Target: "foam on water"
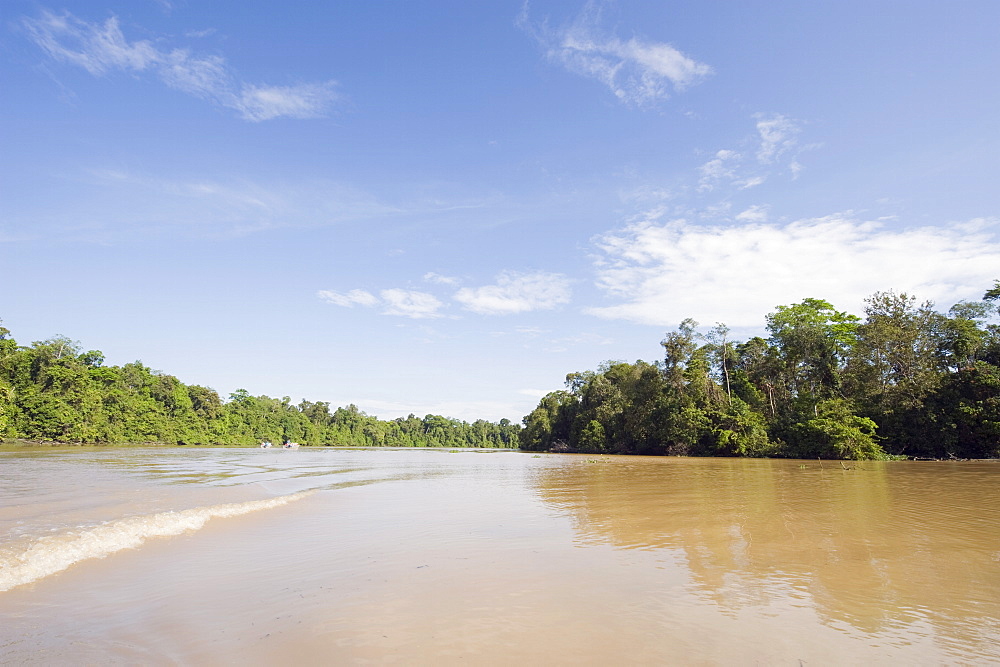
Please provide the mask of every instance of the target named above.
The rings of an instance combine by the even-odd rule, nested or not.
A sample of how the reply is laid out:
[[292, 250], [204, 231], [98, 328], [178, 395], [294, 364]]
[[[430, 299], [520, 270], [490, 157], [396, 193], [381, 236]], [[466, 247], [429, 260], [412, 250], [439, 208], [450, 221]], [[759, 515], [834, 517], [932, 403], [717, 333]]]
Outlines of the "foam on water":
[[201, 529], [210, 519], [218, 517], [232, 517], [281, 506], [309, 495], [314, 491], [302, 492], [263, 500], [224, 504], [124, 518], [39, 539], [19, 553], [0, 553], [0, 593], [62, 571], [83, 560], [104, 557], [122, 550], [140, 546], [149, 538], [172, 536]]

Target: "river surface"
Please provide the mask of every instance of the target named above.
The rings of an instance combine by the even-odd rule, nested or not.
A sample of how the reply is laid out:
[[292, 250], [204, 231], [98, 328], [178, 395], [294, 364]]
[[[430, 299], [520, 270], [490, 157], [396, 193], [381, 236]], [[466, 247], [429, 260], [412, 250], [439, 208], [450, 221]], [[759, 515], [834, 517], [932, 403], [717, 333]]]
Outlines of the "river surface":
[[0, 665], [159, 664], [235, 665], [386, 664], [415, 665], [653, 664], [800, 665], [843, 664], [1000, 664], [1000, 462], [891, 462], [842, 465], [838, 462], [578, 456], [493, 451], [304, 449], [69, 448], [0, 450]]

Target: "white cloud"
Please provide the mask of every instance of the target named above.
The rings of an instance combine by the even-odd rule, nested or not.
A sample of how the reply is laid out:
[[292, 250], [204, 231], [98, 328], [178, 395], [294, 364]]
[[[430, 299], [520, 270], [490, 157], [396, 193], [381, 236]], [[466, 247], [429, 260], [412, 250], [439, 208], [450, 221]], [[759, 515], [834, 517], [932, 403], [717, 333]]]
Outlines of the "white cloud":
[[710, 66], [697, 62], [669, 44], [649, 41], [636, 37], [626, 40], [605, 33], [601, 27], [599, 13], [591, 3], [584, 10], [570, 26], [559, 30], [552, 30], [546, 25], [532, 25], [527, 18], [527, 5], [518, 20], [520, 27], [534, 36], [544, 48], [548, 57], [573, 72], [599, 81], [608, 87], [617, 98], [627, 104], [642, 106], [668, 98], [671, 90], [680, 90], [701, 80], [713, 72]]
[[426, 272], [423, 277], [424, 281], [437, 284], [456, 285], [460, 282], [458, 278], [443, 275], [433, 272]]
[[380, 291], [378, 297], [365, 290], [355, 289], [344, 293], [330, 290], [319, 290], [316, 296], [328, 303], [344, 307], [352, 307], [356, 305], [367, 307], [383, 306], [382, 314], [407, 317], [414, 319], [425, 319], [443, 317], [438, 311], [445, 305], [440, 300], [428, 293], [394, 288]]
[[754, 116], [757, 120], [756, 127], [761, 141], [756, 155], [759, 162], [766, 164], [772, 163], [779, 157], [796, 146], [800, 127], [795, 121], [781, 114], [765, 114], [759, 113]]
[[712, 190], [718, 182], [724, 179], [733, 180], [734, 176], [735, 163], [743, 157], [736, 151], [724, 149], [718, 151], [713, 158], [699, 167], [700, 178], [699, 183], [699, 190], [703, 191]]
[[[763, 184], [766, 180], [766, 176], [752, 176], [754, 177], [749, 177], [743, 180], [737, 180], [734, 184], [741, 190], [748, 189]], [[795, 170], [793, 164], [793, 177], [799, 173]]]
[[282, 116], [301, 119], [320, 116], [338, 97], [334, 90], [335, 81], [317, 84], [303, 84], [295, 86], [263, 86], [249, 85], [245, 86], [238, 102], [233, 105], [245, 119], [256, 121], [268, 120]]
[[443, 316], [437, 312], [445, 305], [433, 295], [423, 292], [400, 289], [389, 289], [380, 291], [380, 295], [386, 307], [383, 313], [389, 315], [398, 315], [416, 319], [435, 318]]
[[[707, 205], [699, 211], [691, 211], [691, 213], [696, 213], [699, 218], [705, 220], [727, 220], [731, 217], [732, 203], [728, 201], [723, 201], [713, 204]], [[644, 219], [661, 218], [662, 214], [651, 216], [647, 214]], [[684, 215], [685, 213], [679, 213], [675, 215]]]
[[[461, 288], [452, 297], [467, 310], [484, 315], [511, 314], [531, 311], [551, 309], [570, 300], [570, 281], [561, 274], [504, 272], [497, 277], [496, 284], [475, 288]], [[317, 292], [317, 296], [328, 303], [346, 307], [360, 305], [369, 307], [382, 306], [382, 314], [402, 316], [417, 319], [445, 317], [440, 311], [446, 306], [443, 301], [430, 293], [412, 290], [395, 288], [380, 291], [377, 297], [368, 291], [357, 289], [346, 292], [323, 290]], [[424, 275], [424, 281], [445, 285], [457, 284], [457, 279], [430, 272]], [[520, 334], [537, 335], [540, 330], [521, 327], [515, 330]]]
[[827, 299], [839, 308], [860, 314], [864, 298], [876, 291], [893, 289], [944, 304], [977, 297], [993, 282], [1000, 264], [1000, 219], [979, 219], [966, 223], [907, 229], [888, 229], [878, 222], [859, 221], [849, 214], [802, 220], [783, 225], [757, 223], [735, 227], [697, 226], [680, 219], [663, 224], [651, 219], [596, 239], [603, 256], [597, 264], [598, 285], [620, 303], [588, 309], [587, 313], [601, 317], [672, 327], [688, 316], [702, 322], [724, 321], [732, 326], [762, 327], [765, 315], [778, 305], [794, 303], [808, 297]]
[[113, 69], [141, 71], [157, 62], [161, 54], [147, 41], [128, 43], [121, 31], [116, 17], [111, 17], [102, 25], [82, 21], [67, 13], [57, 15], [44, 10], [40, 19], [25, 19], [25, 25], [31, 38], [54, 59], [65, 61], [82, 67], [92, 74], [99, 75]]
[[652, 206], [653, 205], [661, 205], [673, 199], [677, 198], [678, 193], [671, 189], [666, 188], [660, 185], [648, 183], [645, 183], [618, 190], [618, 197], [624, 202], [636, 205]]
[[761, 222], [765, 222], [768, 218], [768, 207], [763, 205], [753, 205], [743, 211], [735, 216], [735, 219], [740, 222], [756, 223]]
[[209, 56], [201, 58], [192, 57], [189, 51], [182, 49], [175, 49], [163, 55], [158, 62], [158, 75], [170, 88], [206, 99], [221, 99], [227, 97], [230, 84], [230, 76], [226, 69], [224, 58], [217, 56]]
[[798, 144], [798, 136], [801, 130], [797, 122], [781, 114], [768, 114], [754, 113], [756, 134], [741, 141], [742, 151], [727, 149], [718, 150], [710, 159], [699, 167], [698, 191], [702, 193], [712, 191], [721, 186], [735, 187], [739, 191], [762, 185], [777, 167], [776, 163], [787, 161], [787, 168], [793, 180], [798, 177], [803, 168], [797, 157], [804, 148]]
[[[169, 87], [237, 111], [245, 120], [260, 121], [281, 117], [310, 118], [324, 115], [339, 97], [334, 91], [335, 82], [309, 83], [292, 86], [275, 86], [241, 83], [229, 68], [224, 58], [218, 55], [198, 56], [183, 48], [161, 49], [146, 40], [129, 42], [122, 32], [117, 17], [113, 16], [102, 24], [79, 19], [68, 12], [57, 14], [44, 10], [39, 18], [24, 18], [23, 23], [31, 39], [52, 58], [79, 66], [96, 76], [115, 71], [154, 73]], [[202, 36], [207, 32], [203, 31], [195, 35]]]
[[466, 309], [480, 314], [497, 315], [550, 309], [560, 304], [569, 302], [571, 293], [568, 279], [560, 274], [540, 273], [523, 274], [512, 272], [506, 272], [498, 275], [496, 284], [475, 288], [463, 288], [454, 295], [455, 300], [463, 304]]
[[327, 290], [318, 291], [317, 294], [321, 299], [329, 303], [345, 307], [351, 307], [358, 305], [370, 307], [379, 304], [378, 298], [366, 291], [357, 289], [344, 293]]

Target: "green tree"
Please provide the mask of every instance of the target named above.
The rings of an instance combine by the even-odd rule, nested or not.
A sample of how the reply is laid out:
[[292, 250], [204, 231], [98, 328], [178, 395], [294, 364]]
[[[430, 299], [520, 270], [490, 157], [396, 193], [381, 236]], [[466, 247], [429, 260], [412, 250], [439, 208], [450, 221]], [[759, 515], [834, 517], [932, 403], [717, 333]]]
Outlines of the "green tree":
[[604, 428], [600, 422], [596, 420], [591, 420], [580, 434], [578, 447], [580, 451], [588, 453], [603, 453], [607, 451], [607, 441]]
[[952, 370], [971, 365], [987, 343], [987, 333], [982, 327], [985, 321], [990, 315], [990, 306], [985, 302], [959, 302], [950, 309], [947, 317], [938, 319], [939, 352], [946, 366]]
[[660, 344], [664, 349], [663, 372], [666, 382], [677, 389], [681, 389], [685, 383], [684, 372], [694, 353], [697, 348], [697, 331], [698, 323], [690, 317], [681, 322], [676, 332], [668, 332]]
[[17, 347], [16, 341], [10, 338], [10, 330], [0, 325], [0, 438], [13, 435], [14, 422], [16, 418], [15, 392], [12, 380], [12, 374], [9, 362]]
[[801, 458], [886, 459], [886, 454], [875, 439], [876, 425], [873, 420], [855, 414], [846, 400], [840, 399], [830, 399], [819, 402], [816, 412], [816, 416], [797, 424], [792, 430], [794, 437], [790, 453]]
[[569, 449], [571, 426], [579, 409], [579, 400], [570, 392], [559, 390], [548, 394], [542, 398], [538, 406], [523, 419], [524, 427], [520, 433], [521, 448], [530, 451], [546, 451], [554, 448], [559, 449]]
[[712, 432], [714, 439], [715, 455], [747, 457], [756, 457], [767, 456], [775, 451], [768, 436], [766, 420], [762, 414], [753, 410], [751, 406], [738, 397], [733, 396], [727, 406], [711, 414]]
[[1000, 368], [982, 361], [977, 361], [946, 377], [925, 402], [922, 414], [915, 416], [922, 421], [924, 437], [912, 443], [907, 453], [918, 456], [966, 458], [1000, 458]]
[[800, 303], [789, 306], [780, 306], [766, 317], [767, 328], [770, 333], [770, 344], [776, 349], [781, 365], [782, 384], [781, 397], [786, 405], [790, 399], [806, 397], [813, 402], [814, 410], [819, 400], [835, 395], [840, 386], [840, 369], [856, 343], [859, 317], [836, 310], [828, 301], [808, 297]]

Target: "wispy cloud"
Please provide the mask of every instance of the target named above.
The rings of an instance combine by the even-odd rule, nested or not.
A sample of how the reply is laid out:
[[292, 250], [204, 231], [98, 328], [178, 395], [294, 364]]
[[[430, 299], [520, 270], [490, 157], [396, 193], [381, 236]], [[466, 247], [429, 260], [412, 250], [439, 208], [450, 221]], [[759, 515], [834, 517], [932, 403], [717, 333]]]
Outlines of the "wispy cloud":
[[351, 307], [358, 305], [369, 307], [379, 304], [379, 299], [369, 292], [359, 289], [355, 289], [345, 293], [340, 293], [335, 291], [323, 290], [317, 292], [317, 296], [321, 299], [331, 304], [346, 307]]
[[454, 295], [454, 299], [460, 303], [468, 310], [479, 314], [496, 315], [511, 314], [539, 310], [547, 310], [569, 302], [571, 293], [569, 280], [565, 276], [543, 272], [525, 274], [513, 272], [508, 272], [498, 275], [495, 284], [474, 288], [462, 288]]
[[797, 141], [802, 128], [800, 123], [782, 114], [768, 114], [758, 113], [754, 115], [756, 133], [742, 141], [741, 150], [725, 149], [717, 150], [712, 157], [699, 167], [698, 192], [710, 192], [719, 187], [732, 187], [738, 190], [746, 190], [763, 184], [771, 174], [785, 167], [794, 180], [804, 167], [797, 160], [801, 152], [809, 147], [804, 147]]
[[[415, 188], [416, 193], [395, 193], [395, 198], [388, 200], [350, 182], [316, 177], [270, 179], [260, 176], [222, 175], [207, 167], [202, 174], [140, 171], [123, 164], [104, 164], [55, 174], [45, 184], [50, 197], [43, 211], [37, 208], [37, 199], [24, 192], [10, 191], [0, 202], [0, 226], [86, 243], [107, 243], [164, 237], [229, 238], [281, 229], [308, 229], [372, 221], [392, 225], [441, 224], [447, 214], [442, 214], [453, 194], [448, 192], [429, 197], [425, 189]], [[471, 201], [465, 194], [455, 195], [453, 210]], [[405, 253], [405, 249], [382, 249], [389, 256]]]
[[537, 40], [549, 59], [560, 64], [572, 72], [602, 82], [621, 102], [636, 106], [646, 106], [668, 98], [673, 91], [680, 91], [711, 74], [711, 67], [696, 61], [669, 44], [635, 37], [625, 40], [609, 32], [603, 27], [598, 5], [590, 2], [574, 21], [563, 28], [553, 29], [546, 23], [532, 22], [528, 16], [528, 4], [524, 5], [517, 22], [518, 26]]
[[65, 226], [66, 220], [93, 225], [95, 230], [105, 230], [108, 240], [128, 236], [146, 236], [167, 233], [206, 237], [235, 236], [271, 229], [319, 227], [355, 221], [396, 216], [406, 213], [403, 208], [382, 202], [369, 193], [344, 183], [321, 179], [267, 183], [248, 179], [188, 178], [171, 178], [152, 174], [105, 168], [90, 170], [79, 183], [65, 182], [64, 187], [74, 186], [73, 211], [52, 208], [53, 226]]
[[230, 90], [232, 83], [223, 58], [218, 56], [192, 57], [188, 50], [176, 49], [162, 55], [156, 62], [157, 72], [162, 81], [173, 89], [208, 100], [217, 100], [225, 106], [233, 106]]
[[110, 18], [102, 25], [82, 21], [67, 12], [60, 15], [45, 10], [38, 19], [24, 18], [24, 24], [30, 36], [50, 57], [83, 67], [91, 74], [100, 75], [112, 70], [142, 71], [158, 62], [162, 54], [148, 41], [128, 42], [121, 31], [117, 17]]
[[763, 205], [752, 205], [735, 216], [735, 220], [739, 222], [750, 223], [758, 223], [767, 221], [768, 217], [768, 207]]
[[[532, 273], [504, 272], [497, 276], [495, 284], [472, 288], [465, 287], [452, 294], [451, 298], [466, 310], [483, 315], [505, 315], [551, 309], [570, 300], [571, 292], [569, 279], [560, 274], [538, 272]], [[342, 307], [351, 307], [358, 305], [369, 307], [381, 306], [383, 314], [419, 318], [444, 317], [440, 311], [446, 306], [444, 299], [426, 292], [394, 288], [379, 291], [377, 297], [367, 290], [356, 289], [345, 292], [322, 290], [317, 292], [317, 296], [325, 302]], [[424, 281], [449, 286], [456, 284], [457, 280], [431, 272], [424, 275]]]
[[725, 149], [717, 151], [711, 159], [699, 167], [699, 190], [704, 191], [712, 190], [720, 181], [725, 180], [732, 183], [735, 179], [735, 168], [741, 158], [741, 154], [732, 150]]
[[410, 290], [398, 289], [390, 289], [379, 292], [385, 306], [384, 314], [402, 316], [417, 319], [421, 319], [443, 317], [438, 311], [445, 305], [439, 299], [428, 293]]
[[[767, 177], [760, 175], [752, 176], [747, 177], [742, 180], [738, 180], [734, 182], [738, 189], [743, 190], [758, 186], [764, 183]], [[802, 166], [795, 163], [791, 165], [794, 177], [798, 174], [798, 169], [795, 169], [796, 166], [800, 168]]]
[[456, 285], [460, 282], [458, 278], [439, 274], [434, 272], [426, 272], [423, 277], [424, 281], [436, 284], [451, 285]]
[[346, 292], [340, 292], [329, 290], [319, 290], [316, 295], [325, 302], [342, 307], [352, 307], [356, 305], [367, 307], [382, 307], [382, 314], [419, 319], [438, 318], [444, 316], [439, 312], [444, 304], [434, 296], [425, 292], [400, 289], [388, 289], [380, 291], [378, 297], [365, 290], [356, 289]]
[[732, 326], [761, 327], [764, 316], [777, 305], [792, 303], [807, 297], [826, 298], [839, 307], [859, 312], [865, 297], [878, 290], [894, 289], [946, 304], [974, 296], [993, 283], [1000, 260], [1000, 219], [982, 219], [939, 226], [892, 230], [875, 221], [866, 221], [844, 214], [796, 221], [785, 225], [756, 223], [735, 227], [700, 226], [681, 221], [646, 220], [596, 239], [601, 255], [596, 266], [599, 285], [616, 304], [587, 310], [597, 317], [672, 327], [688, 316], [707, 323], [724, 319]]
[[758, 161], [764, 164], [771, 163], [797, 146], [797, 136], [801, 130], [799, 124], [786, 116], [779, 114], [767, 114], [759, 113], [754, 116], [757, 120], [756, 127], [759, 135], [760, 143], [756, 155]]
[[301, 119], [320, 117], [324, 115], [330, 105], [338, 97], [334, 90], [335, 82], [326, 82], [288, 86], [268, 86], [248, 84], [243, 87], [238, 99], [232, 106], [239, 111], [244, 118], [254, 121], [267, 120], [284, 116]]
[[[23, 24], [30, 38], [51, 58], [81, 67], [93, 75], [102, 76], [117, 71], [139, 74], [150, 73], [172, 88], [234, 110], [243, 118], [250, 121], [262, 121], [281, 117], [298, 118], [312, 118], [325, 115], [339, 99], [335, 81], [279, 86], [243, 82], [230, 68], [224, 58], [218, 55], [198, 55], [185, 48], [165, 48], [147, 40], [130, 41], [125, 37], [117, 17], [112, 16], [103, 23], [89, 22], [66, 12], [58, 14], [45, 9], [38, 18], [24, 18]], [[208, 34], [203, 30], [198, 35]]]

